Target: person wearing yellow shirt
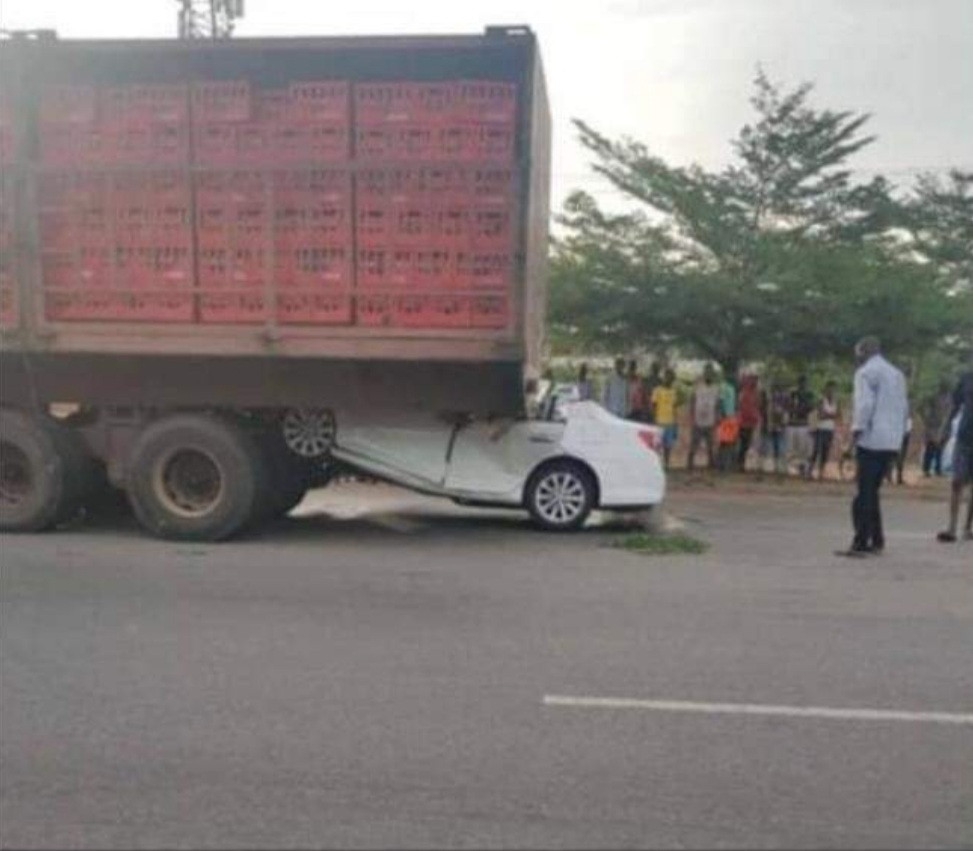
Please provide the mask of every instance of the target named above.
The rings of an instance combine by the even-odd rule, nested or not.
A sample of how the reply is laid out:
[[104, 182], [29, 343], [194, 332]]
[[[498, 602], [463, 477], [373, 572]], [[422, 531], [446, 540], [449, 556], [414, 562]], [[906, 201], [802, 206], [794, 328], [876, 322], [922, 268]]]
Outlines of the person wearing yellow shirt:
[[651, 395], [651, 401], [654, 423], [663, 430], [662, 440], [665, 468], [669, 468], [672, 449], [678, 437], [678, 426], [676, 421], [677, 391], [675, 384], [675, 372], [670, 368], [665, 371], [661, 384], [654, 388]]

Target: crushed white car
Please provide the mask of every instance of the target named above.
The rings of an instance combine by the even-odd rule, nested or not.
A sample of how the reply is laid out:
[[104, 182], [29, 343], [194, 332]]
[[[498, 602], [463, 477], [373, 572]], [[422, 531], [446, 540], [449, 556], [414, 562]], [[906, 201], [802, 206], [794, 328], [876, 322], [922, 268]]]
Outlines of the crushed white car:
[[661, 434], [659, 428], [619, 419], [593, 401], [572, 402], [553, 392], [540, 407], [540, 416], [528, 419], [470, 420], [459, 418], [452, 421], [418, 414], [380, 422], [343, 414], [339, 419], [332, 456], [351, 467], [423, 493], [445, 497], [467, 506], [525, 508], [540, 527], [552, 530], [573, 530], [582, 526], [592, 510], [638, 511], [663, 501], [666, 479], [660, 458]]

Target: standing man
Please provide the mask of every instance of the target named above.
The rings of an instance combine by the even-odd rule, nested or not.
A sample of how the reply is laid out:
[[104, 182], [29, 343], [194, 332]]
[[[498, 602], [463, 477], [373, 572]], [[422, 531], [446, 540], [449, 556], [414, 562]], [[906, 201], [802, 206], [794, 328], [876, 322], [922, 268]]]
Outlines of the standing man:
[[629, 363], [628, 376], [628, 392], [627, 415], [630, 420], [644, 421], [646, 404], [643, 392], [643, 382], [638, 370], [638, 362], [633, 358]]
[[884, 358], [877, 337], [866, 337], [857, 344], [855, 352], [859, 366], [855, 374], [852, 431], [857, 463], [857, 493], [852, 505], [854, 538], [850, 548], [837, 554], [858, 558], [881, 553], [885, 544], [879, 494], [886, 472], [901, 448], [909, 412], [905, 377], [902, 372]]
[[951, 408], [952, 400], [949, 383], [941, 380], [937, 391], [925, 398], [921, 404], [919, 413], [922, 421], [924, 436], [924, 448], [922, 466], [924, 477], [932, 475], [942, 476], [943, 429], [948, 420], [948, 414]]
[[811, 439], [810, 418], [814, 408], [814, 398], [807, 386], [807, 376], [799, 375], [796, 387], [789, 396], [787, 407], [787, 423], [785, 431], [785, 441], [788, 460], [796, 459], [800, 476], [807, 476], [810, 469], [810, 461], [813, 451]]
[[615, 361], [613, 374], [608, 377], [602, 391], [602, 404], [605, 409], [619, 418], [626, 418], [628, 411], [628, 380], [625, 374], [625, 360], [619, 356]]
[[761, 402], [757, 376], [750, 374], [745, 374], [742, 379], [738, 402], [739, 412], [739, 449], [737, 457], [737, 467], [741, 472], [745, 471], [747, 456], [753, 441], [754, 435], [760, 423], [760, 414]]
[[676, 415], [677, 407], [677, 390], [675, 384], [675, 372], [669, 367], [665, 372], [662, 382], [654, 388], [651, 398], [651, 406], [654, 423], [663, 429], [663, 449], [665, 469], [670, 467], [672, 449], [678, 439], [678, 428]]
[[654, 404], [652, 401], [655, 389], [663, 384], [663, 375], [661, 361], [655, 360], [652, 364], [648, 374], [643, 382], [643, 396], [645, 407], [645, 421], [651, 424], [655, 422], [654, 417]]
[[[954, 543], [957, 539], [959, 510], [964, 488], [973, 485], [973, 368], [962, 376], [954, 392], [951, 411], [944, 424], [941, 439], [943, 445], [947, 440], [953, 419], [962, 408], [962, 415], [958, 427], [953, 455], [952, 487], [951, 491], [949, 525], [947, 529], [937, 535], [939, 542]], [[965, 519], [964, 538], [973, 541], [973, 486], [971, 491]]]
[[773, 473], [780, 475], [786, 466], [782, 451], [784, 431], [786, 419], [787, 394], [776, 385], [775, 381], [772, 377], [761, 394], [761, 410], [760, 414], [762, 429], [761, 450], [761, 467], [763, 467], [763, 459], [772, 458]]
[[580, 365], [577, 381], [577, 385], [579, 397], [579, 401], [587, 401], [594, 399], [594, 390], [593, 385], [588, 375], [588, 364], [585, 362]]
[[829, 380], [825, 386], [824, 392], [817, 404], [817, 421], [814, 433], [814, 449], [810, 464], [812, 478], [815, 465], [817, 464], [820, 480], [824, 480], [826, 467], [829, 461], [837, 425], [840, 418], [840, 406], [836, 396], [836, 383]]
[[692, 471], [695, 466], [695, 456], [700, 444], [705, 442], [707, 453], [707, 464], [710, 469], [714, 464], [714, 430], [717, 423], [719, 404], [719, 387], [715, 382], [715, 369], [708, 362], [704, 368], [702, 380], [695, 385], [691, 400], [691, 416], [692, 430], [687, 468]]

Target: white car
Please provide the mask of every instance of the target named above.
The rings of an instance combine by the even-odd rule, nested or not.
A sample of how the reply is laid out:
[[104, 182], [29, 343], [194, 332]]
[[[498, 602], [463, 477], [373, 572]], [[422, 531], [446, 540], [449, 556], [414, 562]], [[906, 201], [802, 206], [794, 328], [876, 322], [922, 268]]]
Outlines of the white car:
[[468, 506], [525, 508], [540, 526], [557, 531], [581, 528], [592, 509], [639, 510], [662, 502], [665, 491], [665, 475], [659, 456], [661, 433], [657, 428], [619, 419], [594, 402], [565, 402], [552, 393], [541, 406], [538, 418], [483, 421], [460, 419], [452, 422], [423, 415], [381, 421], [344, 414], [339, 419], [332, 454], [336, 459], [362, 471], [424, 493], [446, 497]]

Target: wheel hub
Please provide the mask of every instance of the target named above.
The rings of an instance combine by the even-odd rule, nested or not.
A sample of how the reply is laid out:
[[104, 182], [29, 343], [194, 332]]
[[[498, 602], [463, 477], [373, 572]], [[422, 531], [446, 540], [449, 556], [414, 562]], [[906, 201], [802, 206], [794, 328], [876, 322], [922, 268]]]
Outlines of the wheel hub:
[[197, 449], [184, 448], [174, 452], [164, 459], [157, 468], [156, 489], [158, 495], [171, 511], [189, 517], [197, 517], [207, 514], [220, 500], [223, 490], [223, 477], [218, 465], [210, 455]]
[[305, 409], [291, 409], [285, 415], [282, 422], [283, 438], [288, 449], [297, 455], [310, 459], [320, 458], [328, 454], [334, 442], [336, 429], [333, 415], [329, 410], [303, 408]]
[[569, 472], [560, 471], [546, 475], [538, 484], [535, 501], [538, 512], [549, 522], [560, 525], [574, 521], [583, 511], [585, 499], [584, 485], [577, 476]]
[[33, 485], [33, 479], [27, 455], [17, 446], [4, 440], [0, 445], [0, 502], [10, 505], [17, 505], [24, 501], [31, 492]]

